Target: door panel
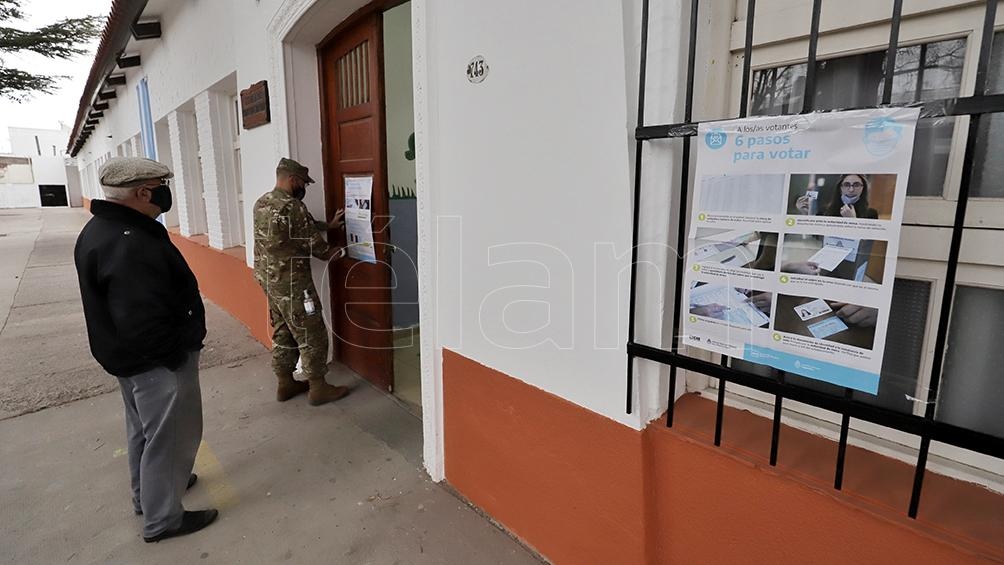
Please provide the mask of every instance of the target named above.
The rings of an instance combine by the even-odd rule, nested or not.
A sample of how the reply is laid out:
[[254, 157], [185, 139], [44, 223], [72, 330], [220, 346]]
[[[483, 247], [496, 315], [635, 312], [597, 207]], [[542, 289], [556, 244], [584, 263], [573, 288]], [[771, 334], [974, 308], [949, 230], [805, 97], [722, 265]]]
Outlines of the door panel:
[[[344, 183], [347, 176], [373, 176], [372, 211], [377, 264], [370, 264], [347, 258], [332, 262], [328, 267], [331, 281], [333, 335], [337, 359], [384, 390], [391, 391], [393, 384], [393, 351], [388, 234], [386, 228], [389, 206], [386, 184], [383, 103], [379, 13], [374, 13], [359, 20], [319, 49], [324, 125], [325, 189], [326, 205], [329, 215], [344, 207]], [[332, 235], [342, 244], [346, 243], [344, 231]]]
[[375, 124], [373, 118], [365, 118], [356, 121], [338, 124], [341, 149], [340, 162], [345, 163], [349, 161], [362, 160], [368, 161], [372, 159], [370, 148], [375, 144], [374, 133]]

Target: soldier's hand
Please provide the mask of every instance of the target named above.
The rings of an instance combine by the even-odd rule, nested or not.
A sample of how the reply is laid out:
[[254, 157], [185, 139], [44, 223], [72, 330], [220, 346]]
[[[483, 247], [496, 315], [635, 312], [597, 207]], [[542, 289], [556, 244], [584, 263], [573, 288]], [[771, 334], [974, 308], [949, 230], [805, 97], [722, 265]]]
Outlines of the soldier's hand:
[[330, 229], [339, 230], [344, 226], [344, 209], [338, 209], [333, 217], [328, 224]]

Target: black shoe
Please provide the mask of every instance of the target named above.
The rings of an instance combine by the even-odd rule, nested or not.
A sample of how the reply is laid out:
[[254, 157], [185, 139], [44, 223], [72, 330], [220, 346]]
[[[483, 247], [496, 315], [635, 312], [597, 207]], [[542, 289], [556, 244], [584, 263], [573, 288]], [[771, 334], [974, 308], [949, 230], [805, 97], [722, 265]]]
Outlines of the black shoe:
[[[198, 474], [192, 473], [189, 478], [186, 487], [186, 491], [193, 487], [196, 483], [198, 479]], [[135, 515], [139, 516], [143, 515], [142, 510], [134, 510]]]
[[219, 514], [216, 509], [210, 509], [199, 511], [184, 511], [181, 525], [176, 529], [163, 532], [152, 537], [144, 537], [145, 543], [154, 543], [166, 539], [187, 535], [198, 531], [206, 527], [215, 521]]

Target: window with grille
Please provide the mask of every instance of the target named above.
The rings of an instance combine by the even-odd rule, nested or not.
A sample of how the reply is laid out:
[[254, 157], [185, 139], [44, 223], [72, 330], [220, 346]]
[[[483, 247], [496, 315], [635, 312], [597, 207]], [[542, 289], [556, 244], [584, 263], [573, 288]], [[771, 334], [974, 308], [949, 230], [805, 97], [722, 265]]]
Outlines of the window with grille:
[[[969, 199], [1004, 199], [1004, 119], [1004, 31], [995, 30], [998, 0], [974, 3], [982, 13], [973, 33], [934, 31], [928, 37], [899, 43], [904, 1], [890, 0], [889, 46], [864, 52], [817, 57], [822, 9], [848, 9], [841, 1], [803, 0], [812, 9], [807, 54], [800, 63], [796, 57], [777, 57], [777, 43], [768, 45], [778, 63], [753, 65], [756, 1], [746, 0], [745, 39], [734, 79], [740, 84], [739, 116], [791, 114], [884, 106], [919, 106], [921, 110], [908, 191], [920, 219], [903, 225], [926, 229], [925, 236], [937, 240], [941, 255], [901, 261], [899, 270], [924, 272], [896, 273], [879, 394], [864, 394], [733, 359], [710, 360], [692, 355], [679, 341], [679, 317], [673, 320], [673, 344], [664, 348], [636, 342], [634, 330], [636, 298], [638, 228], [645, 141], [679, 138], [683, 150], [675, 155], [681, 176], [678, 187], [661, 187], [656, 190], [674, 190], [680, 218], [685, 218], [691, 179], [691, 141], [700, 123], [693, 121], [695, 66], [699, 25], [706, 2], [691, 0], [686, 92], [682, 123], [645, 124], [645, 84], [648, 53], [649, 0], [643, 0], [638, 119], [635, 163], [633, 256], [628, 338], [627, 411], [632, 412], [635, 358], [669, 365], [670, 391], [676, 390], [677, 370], [705, 375], [718, 381], [715, 444], [720, 445], [725, 391], [751, 390], [756, 398], [772, 398], [774, 410], [770, 463], [776, 465], [782, 407], [785, 400], [831, 416], [841, 424], [833, 486], [840, 490], [850, 420], [919, 440], [909, 515], [916, 518], [931, 442], [937, 442], [984, 457], [1004, 459], [1004, 424], [998, 409], [1004, 401], [1004, 383], [997, 368], [1004, 364], [1004, 349], [994, 342], [1004, 335], [1004, 261], [990, 258], [994, 232], [1004, 231], [993, 200], [971, 203]], [[963, 235], [984, 247], [969, 256], [980, 276], [966, 264], [960, 269]], [[681, 312], [683, 253], [676, 256], [675, 312]], [[675, 249], [686, 249], [686, 223], [679, 221]], [[665, 424], [672, 426], [674, 409], [672, 391]], [[917, 202], [933, 202], [935, 207], [917, 208]], [[793, 32], [793, 44], [804, 36]], [[984, 232], [973, 237], [973, 227]]]

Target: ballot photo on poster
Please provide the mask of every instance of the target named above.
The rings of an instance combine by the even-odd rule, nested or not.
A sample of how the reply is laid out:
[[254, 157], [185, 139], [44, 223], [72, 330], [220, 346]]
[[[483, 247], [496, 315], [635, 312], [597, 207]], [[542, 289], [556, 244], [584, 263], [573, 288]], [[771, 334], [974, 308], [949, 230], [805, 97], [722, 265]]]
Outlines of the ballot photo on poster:
[[775, 267], [777, 246], [779, 234], [775, 232], [752, 231], [743, 229], [733, 230], [718, 228], [697, 228], [696, 239], [691, 241], [688, 253], [693, 262], [715, 264], [727, 267], [773, 271]]
[[695, 283], [689, 294], [690, 298], [689, 312], [691, 315], [717, 319], [741, 328], [753, 328], [764, 327], [769, 324], [773, 295], [768, 292], [734, 287], [725, 285], [704, 283]]
[[827, 340], [863, 349], [871, 350], [874, 344], [875, 324], [879, 313], [876, 308], [811, 297], [778, 294], [774, 328], [776, 330], [821, 340]]
[[795, 234], [789, 233], [784, 235], [779, 272], [792, 274], [813, 275], [862, 283], [882, 285], [884, 281], [887, 242], [876, 240], [818, 234]]

